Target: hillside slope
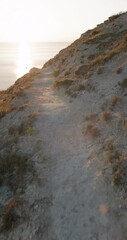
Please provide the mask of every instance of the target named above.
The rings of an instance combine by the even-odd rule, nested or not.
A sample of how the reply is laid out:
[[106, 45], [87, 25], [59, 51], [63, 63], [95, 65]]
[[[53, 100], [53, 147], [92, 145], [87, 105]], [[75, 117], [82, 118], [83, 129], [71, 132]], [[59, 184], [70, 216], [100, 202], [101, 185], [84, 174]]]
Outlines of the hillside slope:
[[92, 30], [85, 33], [69, 47], [63, 50], [54, 58], [47, 62], [41, 70], [35, 68], [16, 82], [14, 86], [5, 91], [1, 92], [0, 99], [0, 133], [0, 240], [8, 240], [85, 240], [126, 240], [127, 226], [127, 218], [126, 214], [127, 200], [127, 149], [126, 145], [127, 139], [127, 112], [126, 108], [127, 98], [127, 12], [112, 17]]

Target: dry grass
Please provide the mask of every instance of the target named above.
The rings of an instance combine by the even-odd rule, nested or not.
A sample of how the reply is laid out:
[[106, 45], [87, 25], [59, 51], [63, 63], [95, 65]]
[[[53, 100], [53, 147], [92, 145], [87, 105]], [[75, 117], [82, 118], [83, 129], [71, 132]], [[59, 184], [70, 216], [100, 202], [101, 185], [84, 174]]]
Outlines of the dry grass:
[[98, 35], [96, 34], [100, 33], [101, 30], [93, 30], [91, 34], [94, 35]]
[[113, 96], [112, 96], [111, 100], [109, 102], [109, 106], [110, 110], [113, 110], [114, 108], [122, 99], [121, 97], [115, 95]]
[[102, 65], [112, 58], [115, 54], [115, 51], [113, 50], [111, 51], [106, 51], [108, 52], [101, 54], [103, 55], [100, 55], [96, 58], [90, 63], [91, 65], [92, 66], [102, 64]]
[[35, 129], [32, 127], [28, 127], [26, 130], [26, 134], [31, 135], [31, 136], [36, 134], [37, 133], [36, 129]]
[[88, 71], [88, 72], [84, 74], [85, 79], [89, 79], [93, 74], [93, 72], [92, 71]]
[[98, 75], [102, 74], [104, 70], [104, 67], [99, 67], [101, 66], [97, 67], [96, 72]]
[[88, 124], [86, 127], [84, 134], [86, 136], [90, 137], [91, 139], [95, 139], [99, 137], [100, 137], [100, 132], [101, 132], [99, 127], [97, 125], [93, 124]]
[[85, 64], [81, 65], [80, 65], [75, 72], [75, 74], [76, 76], [81, 75], [83, 75], [89, 71], [89, 65]]
[[118, 83], [122, 89], [127, 88], [127, 78], [126, 78], [124, 79], [123, 80], [123, 81]]
[[124, 183], [123, 182], [124, 170], [125, 172], [123, 161], [123, 157], [121, 153], [122, 152], [119, 152], [115, 146], [110, 142], [104, 146], [105, 150], [105, 152], [104, 150], [105, 160], [111, 164], [112, 172], [112, 181], [115, 185], [119, 186], [123, 186]]
[[117, 152], [115, 145], [114, 147], [113, 143], [109, 142], [104, 145], [105, 153], [104, 151], [105, 155], [105, 160], [108, 162], [113, 163], [114, 159], [117, 159], [115, 158], [119, 157], [119, 155], [118, 150]]
[[91, 114], [85, 117], [86, 122], [87, 121], [93, 121], [97, 120], [98, 116], [97, 114]]
[[91, 36], [85, 40], [85, 43], [88, 44], [99, 44], [101, 41], [106, 40], [106, 39], [111, 37], [111, 34], [107, 32], [105, 33], [98, 34], [94, 36]]
[[92, 54], [90, 55], [89, 55], [87, 59], [89, 60], [87, 61], [90, 61], [94, 59], [96, 59], [94, 58], [98, 55], [96, 54]]
[[2, 91], [0, 93], [0, 118], [4, 117], [6, 114], [13, 110], [12, 103], [13, 99], [18, 98], [23, 96], [26, 89], [28, 89], [31, 85], [33, 80], [33, 76], [36, 75], [32, 73], [28, 73], [24, 75], [24, 76], [17, 80], [15, 84], [7, 89], [8, 90]]
[[84, 64], [84, 60], [80, 60], [80, 63], [83, 64]]
[[4, 117], [5, 116], [7, 112], [6, 111], [2, 111], [1, 109], [0, 114], [0, 119]]
[[78, 91], [82, 91], [86, 90], [86, 89], [85, 85], [82, 84], [78, 84], [78, 85], [76, 89]]
[[37, 111], [33, 111], [29, 113], [28, 118], [29, 123], [32, 124], [36, 119], [39, 114], [39, 112]]
[[127, 119], [124, 119], [123, 126], [124, 124], [124, 128], [127, 132]]
[[29, 74], [30, 75], [33, 77], [36, 76], [41, 73], [41, 69], [34, 67], [30, 69]]
[[112, 22], [123, 14], [123, 12], [119, 12], [121, 13], [115, 14], [109, 17], [109, 21]]
[[0, 96], [1, 100], [0, 98], [0, 118], [3, 118], [6, 114], [7, 113], [11, 111], [11, 107], [9, 99], [3, 95], [4, 96]]
[[3, 213], [3, 227], [5, 230], [9, 230], [17, 226], [20, 216], [19, 217], [19, 212], [20, 204], [17, 200], [13, 199], [5, 206]]
[[25, 102], [24, 103], [17, 106], [16, 109], [17, 111], [21, 111], [25, 110], [28, 106], [28, 102], [29, 101]]
[[106, 99], [106, 101], [102, 103], [101, 108], [102, 111], [106, 111], [106, 110], [108, 107], [108, 101]]
[[57, 81], [55, 81], [54, 86], [55, 88], [60, 89], [62, 87], [66, 88], [70, 86], [74, 83], [74, 80], [66, 78], [66, 77], [63, 78]]
[[95, 86], [93, 86], [90, 82], [86, 80], [84, 84], [78, 84], [76, 87], [76, 91], [85, 91], [90, 92], [95, 91]]
[[60, 71], [61, 70], [57, 69], [55, 71], [54, 69], [53, 75], [54, 77], [58, 77], [59, 73], [60, 75]]
[[38, 115], [38, 112], [31, 112], [28, 116], [28, 118], [24, 121], [19, 124], [21, 125], [16, 126], [12, 125], [12, 126], [8, 128], [8, 134], [10, 135], [21, 136], [29, 133], [30, 131], [27, 129], [31, 129], [31, 132], [34, 132], [35, 134], [35, 130], [33, 128], [33, 124], [35, 120]]
[[10, 135], [14, 135], [12, 136], [16, 135], [14, 136], [19, 135], [21, 135], [19, 136], [26, 134], [26, 132], [27, 128], [25, 123], [24, 122], [22, 123], [18, 126], [16, 127], [17, 126], [12, 126], [8, 128], [8, 134]]
[[19, 188], [23, 188], [24, 186], [24, 177], [28, 171], [32, 173], [33, 169], [33, 163], [28, 157], [24, 155], [20, 155], [16, 153], [12, 153], [14, 154], [9, 154], [5, 156], [1, 156], [0, 161], [0, 185], [6, 185], [14, 192]]
[[100, 115], [100, 119], [102, 122], [106, 122], [106, 123], [111, 119], [112, 113], [113, 112], [104, 112]]
[[[118, 54], [126, 50], [127, 48], [127, 34], [125, 33], [124, 32], [122, 38], [121, 35], [123, 33], [119, 33], [119, 34], [120, 35], [118, 39], [116, 35], [114, 41], [114, 42], [112, 46], [112, 48], [107, 51], [104, 52], [98, 56], [92, 61], [91, 61], [90, 65], [93, 66], [106, 63], [108, 61], [113, 57]], [[111, 43], [110, 44], [111, 46]]]
[[119, 67], [116, 71], [117, 74], [121, 74], [123, 69], [121, 68], [123, 67]]
[[67, 89], [66, 92], [67, 95], [72, 98], [76, 98], [77, 97], [77, 93], [74, 91]]

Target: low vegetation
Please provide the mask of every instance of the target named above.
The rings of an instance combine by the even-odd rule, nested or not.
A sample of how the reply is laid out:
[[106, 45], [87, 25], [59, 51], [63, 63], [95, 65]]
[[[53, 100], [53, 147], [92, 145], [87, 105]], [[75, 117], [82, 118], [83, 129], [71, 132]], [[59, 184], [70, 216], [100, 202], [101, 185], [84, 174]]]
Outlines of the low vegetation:
[[[110, 111], [109, 111], [99, 114], [95, 113], [87, 116], [84, 120], [89, 122], [86, 126], [85, 131], [83, 132], [85, 136], [90, 138], [95, 141], [98, 137], [101, 137], [101, 142], [99, 142], [100, 148], [101, 146], [101, 151], [104, 157], [104, 166], [106, 163], [106, 169], [110, 169], [112, 174], [107, 176], [110, 177], [111, 175], [111, 180], [113, 184], [121, 189], [126, 189], [126, 184], [127, 174], [126, 172], [127, 166], [126, 155], [127, 157], [126, 151], [124, 154], [124, 148], [122, 151], [120, 148], [117, 141], [117, 146], [114, 142], [112, 138], [113, 133], [111, 127], [112, 129], [112, 125], [107, 125], [108, 130], [107, 133], [110, 129], [110, 134], [111, 134], [105, 141], [106, 136], [103, 135], [103, 127], [102, 123], [108, 123], [112, 118], [112, 116], [118, 116], [120, 123], [120, 128], [121, 126], [124, 132], [127, 128], [127, 121], [125, 117], [124, 121], [120, 118], [119, 117], [122, 116], [120, 113], [114, 113]], [[113, 107], [117, 102], [117, 98], [113, 98]]]
[[86, 136], [90, 137], [91, 139], [95, 139], [99, 137], [100, 137], [100, 132], [101, 132], [99, 127], [97, 125], [93, 124], [88, 124], [86, 127], [84, 134]]
[[118, 83], [122, 89], [127, 88], [127, 78], [124, 78], [123, 81]]
[[120, 68], [117, 68], [116, 72], [117, 74], [121, 74], [123, 69], [121, 68], [123, 67], [118, 67]]
[[53, 75], [54, 77], [58, 77], [59, 73], [60, 75], [60, 71], [61, 70], [57, 69], [55, 71], [54, 69]]
[[33, 163], [31, 159], [29, 159], [29, 157], [22, 154], [14, 153], [12, 154], [7, 154], [4, 156], [0, 156], [0, 185], [7, 185], [11, 190], [11, 191], [15, 192], [18, 188], [22, 188], [22, 190], [25, 186], [24, 178], [27, 172], [33, 172]]
[[17, 126], [13, 125], [12, 126], [8, 128], [8, 134], [10, 135], [21, 136], [27, 134], [32, 134], [34, 132], [35, 134], [35, 131], [33, 127], [33, 124], [38, 114], [37, 112], [31, 112], [28, 117], [27, 119], [20, 123], [21, 124]]
[[123, 12], [122, 12], [115, 14], [110, 17], [109, 16], [109, 21], [112, 22], [123, 14]]
[[83, 75], [89, 71], [89, 69], [90, 69], [88, 64], [82, 64], [84, 65], [80, 65], [77, 69], [76, 71], [75, 69], [75, 74], [76, 76], [81, 75]]
[[120, 34], [120, 38], [117, 39], [115, 35], [115, 40], [113, 44], [112, 48], [104, 52], [98, 56], [92, 61], [91, 61], [90, 65], [93, 66], [97, 65], [102, 64], [102, 65], [111, 59], [111, 58], [125, 50], [126, 50], [127, 46], [127, 35], [125, 32], [121, 38], [121, 32]]
[[104, 67], [100, 66], [102, 67], [98, 66], [100, 67], [97, 67], [96, 72], [98, 75], [102, 74], [104, 70]]
[[54, 87], [59, 89], [59, 88], [63, 87], [66, 88], [72, 85], [74, 81], [74, 80], [66, 78], [65, 76], [64, 78], [63, 78], [59, 80], [55, 81], [54, 86]]
[[109, 102], [109, 109], [112, 110], [113, 110], [116, 105], [123, 99], [119, 96], [113, 95], [115, 96], [112, 96], [111, 100]]
[[107, 122], [105, 123], [109, 122], [110, 118], [111, 120], [112, 112], [104, 112], [100, 115], [100, 120], [103, 122]]
[[98, 114], [94, 113], [95, 114], [91, 114], [85, 117], [85, 120], [88, 121], [96, 121], [98, 118]]
[[30, 87], [32, 82], [34, 78], [33, 78], [37, 73], [36, 74], [31, 71], [31, 72], [26, 74], [15, 82], [15, 84], [7, 89], [8, 90], [2, 91], [0, 93], [0, 118], [2, 118], [8, 113], [12, 111], [13, 109], [12, 103], [14, 99], [21, 97], [23, 97], [25, 93], [26, 92], [24, 91]]
[[77, 89], [77, 91], [85, 91], [86, 90], [86, 86], [82, 84], [78, 84]]
[[124, 127], [124, 128], [127, 132], [127, 119], [124, 119], [123, 123]]
[[88, 71], [88, 72], [84, 74], [85, 79], [89, 79], [93, 74], [93, 72], [92, 71]]
[[78, 84], [76, 87], [76, 91], [84, 91], [91, 92], [95, 90], [94, 84], [93, 86], [89, 81], [85, 81], [85, 83], [83, 84]]
[[122, 154], [116, 147], [117, 146], [113, 145], [111, 142], [109, 143], [104, 146], [104, 150], [105, 160], [111, 164], [112, 174], [112, 182], [117, 186], [123, 187], [124, 185], [124, 177], [126, 170], [125, 171], [124, 160]]
[[0, 111], [0, 119], [4, 117], [8, 111], [9, 110], [4, 110], [6, 109]]
[[20, 201], [16, 199], [12, 199], [12, 201], [11, 199], [5, 207], [4, 206], [3, 215], [3, 230], [7, 230], [7, 231], [12, 229], [12, 228], [16, 227], [19, 221], [20, 217], [21, 217], [19, 213], [21, 212], [21, 205]]

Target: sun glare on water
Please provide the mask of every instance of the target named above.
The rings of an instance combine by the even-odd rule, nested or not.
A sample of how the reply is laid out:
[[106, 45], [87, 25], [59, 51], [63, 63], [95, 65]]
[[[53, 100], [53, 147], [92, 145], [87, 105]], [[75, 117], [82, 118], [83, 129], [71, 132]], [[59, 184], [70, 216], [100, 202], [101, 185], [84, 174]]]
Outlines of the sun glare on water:
[[28, 42], [23, 41], [19, 43], [19, 49], [17, 63], [16, 72], [17, 78], [21, 77], [23, 75], [28, 72], [29, 72], [29, 71], [32, 67], [32, 61], [31, 57], [30, 46]]

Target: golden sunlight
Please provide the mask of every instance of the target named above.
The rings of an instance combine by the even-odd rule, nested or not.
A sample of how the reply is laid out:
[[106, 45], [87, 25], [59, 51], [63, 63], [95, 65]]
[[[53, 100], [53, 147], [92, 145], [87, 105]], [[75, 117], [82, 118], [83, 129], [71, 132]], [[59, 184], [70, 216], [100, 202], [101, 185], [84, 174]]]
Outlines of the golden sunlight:
[[23, 41], [19, 43], [19, 52], [17, 62], [17, 66], [16, 70], [17, 78], [21, 77], [23, 75], [29, 71], [32, 67], [32, 61], [31, 57], [30, 46], [28, 42]]

